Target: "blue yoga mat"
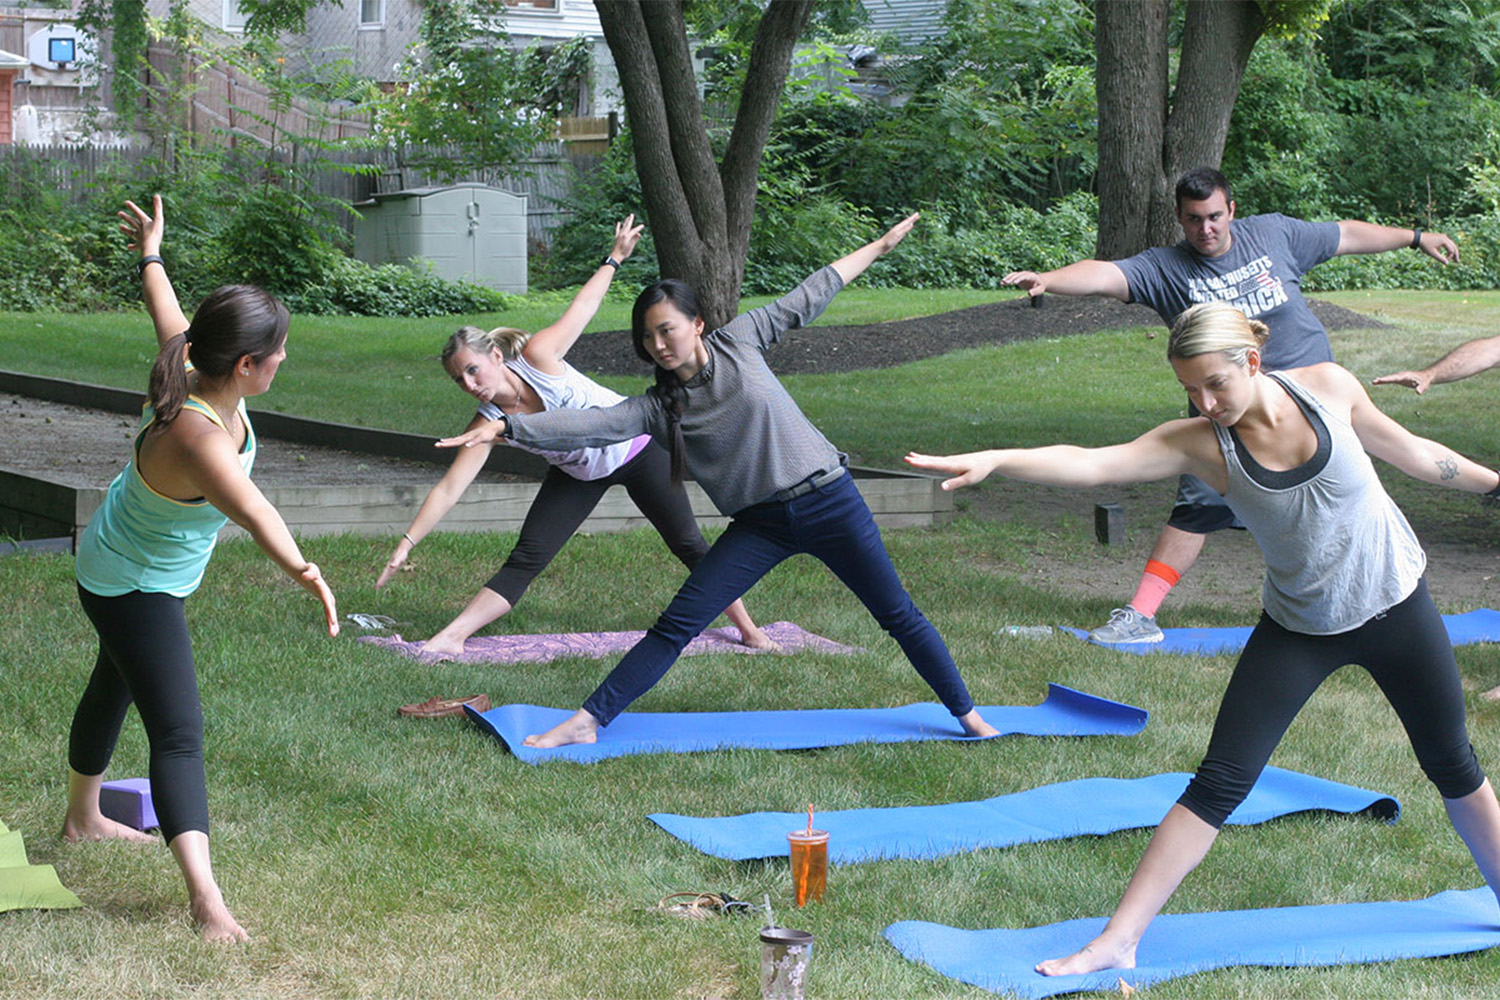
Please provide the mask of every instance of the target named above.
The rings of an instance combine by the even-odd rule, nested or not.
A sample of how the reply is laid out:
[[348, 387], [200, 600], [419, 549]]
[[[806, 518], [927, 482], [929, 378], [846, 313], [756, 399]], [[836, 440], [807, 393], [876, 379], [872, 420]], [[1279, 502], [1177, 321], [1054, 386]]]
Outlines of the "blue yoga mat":
[[[1158, 643], [1094, 643], [1108, 648], [1140, 655], [1162, 652], [1201, 655], [1230, 655], [1242, 650], [1252, 631], [1252, 627], [1221, 627], [1217, 628], [1169, 628], [1163, 630], [1164, 640]], [[1500, 641], [1500, 611], [1485, 608], [1461, 614], [1442, 615], [1453, 646]], [[1087, 641], [1088, 631], [1069, 627], [1059, 628]]]
[[[546, 731], [572, 715], [570, 710], [520, 704], [504, 705], [479, 714], [466, 706], [466, 712], [478, 725], [505, 743], [518, 759], [531, 764], [553, 759], [584, 763], [633, 754], [694, 752], [726, 748], [805, 749], [860, 743], [966, 739], [957, 720], [938, 703], [921, 703], [887, 709], [818, 709], [734, 712], [670, 713], [623, 713], [600, 732], [596, 743], [537, 750], [523, 745], [525, 736]], [[1039, 706], [980, 706], [983, 717], [1004, 734], [1081, 736], [1096, 735], [1134, 735], [1144, 729], [1149, 715], [1145, 710], [1050, 683], [1046, 700]]]
[[884, 937], [908, 959], [928, 965], [943, 975], [989, 990], [1031, 999], [1095, 989], [1117, 992], [1120, 979], [1136, 989], [1193, 973], [1234, 966], [1292, 967], [1356, 964], [1467, 953], [1500, 945], [1500, 910], [1489, 887], [1443, 892], [1423, 900], [1290, 907], [1158, 916], [1137, 946], [1137, 968], [1047, 978], [1032, 971], [1038, 960], [1072, 954], [1099, 934], [1107, 919], [1087, 918], [1027, 929], [965, 930], [923, 921], [904, 921], [887, 926]]
[[[837, 865], [893, 858], [927, 859], [974, 850], [1156, 826], [1186, 787], [1191, 774], [1165, 773], [1136, 779], [1090, 778], [1054, 784], [983, 800], [926, 806], [819, 812], [816, 825], [829, 831], [829, 861]], [[1267, 767], [1243, 804], [1227, 819], [1230, 824], [1249, 825], [1296, 812], [1320, 810], [1348, 813], [1368, 811], [1392, 822], [1399, 816], [1399, 802], [1379, 793], [1281, 768]], [[787, 832], [805, 825], [804, 812], [761, 812], [709, 819], [661, 812], [648, 817], [667, 832], [709, 855], [735, 860], [781, 856], [787, 852]]]

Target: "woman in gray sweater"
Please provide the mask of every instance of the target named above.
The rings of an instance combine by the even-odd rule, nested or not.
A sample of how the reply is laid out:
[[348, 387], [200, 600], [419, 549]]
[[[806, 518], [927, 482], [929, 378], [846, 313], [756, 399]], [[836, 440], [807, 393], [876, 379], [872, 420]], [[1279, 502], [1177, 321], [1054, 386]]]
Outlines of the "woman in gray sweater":
[[914, 214], [873, 242], [820, 270], [779, 301], [740, 316], [721, 328], [708, 332], [690, 287], [670, 278], [644, 290], [634, 305], [633, 332], [638, 353], [656, 364], [656, 386], [610, 408], [507, 415], [439, 445], [471, 447], [505, 436], [524, 446], [554, 449], [609, 443], [647, 432], [670, 449], [674, 479], [689, 473], [732, 521], [645, 637], [629, 652], [575, 714], [548, 732], [527, 737], [526, 744], [537, 748], [596, 741], [598, 731], [665, 675], [685, 646], [721, 610], [784, 559], [805, 552], [823, 561], [860, 599], [900, 647], [970, 737], [997, 735], [978, 713], [941, 636], [914, 604], [898, 579], [869, 510], [846, 471], [847, 459], [807, 419], [765, 363], [763, 353], [788, 331], [814, 321], [837, 292], [903, 239], [917, 220]]

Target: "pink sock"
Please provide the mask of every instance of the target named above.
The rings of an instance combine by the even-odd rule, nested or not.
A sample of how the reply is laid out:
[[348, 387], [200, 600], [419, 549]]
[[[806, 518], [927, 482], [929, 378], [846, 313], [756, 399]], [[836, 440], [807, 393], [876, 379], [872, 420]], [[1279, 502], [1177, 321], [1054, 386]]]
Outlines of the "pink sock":
[[1136, 593], [1129, 603], [1138, 612], [1147, 617], [1154, 617], [1165, 597], [1180, 579], [1182, 575], [1170, 566], [1157, 560], [1148, 559], [1147, 563]]

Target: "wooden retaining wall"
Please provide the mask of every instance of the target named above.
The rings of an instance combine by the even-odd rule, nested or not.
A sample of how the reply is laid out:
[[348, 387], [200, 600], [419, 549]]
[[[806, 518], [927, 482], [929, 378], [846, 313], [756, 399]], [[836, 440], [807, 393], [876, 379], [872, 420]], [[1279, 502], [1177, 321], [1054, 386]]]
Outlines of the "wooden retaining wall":
[[[430, 485], [384, 485], [376, 482], [360, 485], [260, 485], [293, 531], [305, 537], [342, 532], [395, 537], [408, 526]], [[26, 538], [75, 536], [103, 501], [105, 487], [80, 488], [0, 468], [0, 533]], [[547, 466], [539, 457], [510, 448], [492, 448], [487, 468], [537, 480], [523, 483], [475, 483], [442, 521], [438, 531], [518, 531]], [[290, 442], [433, 463], [435, 483], [449, 457], [434, 450], [431, 437], [313, 420], [264, 411], [252, 411], [258, 435]], [[887, 528], [930, 525], [952, 517], [953, 497], [939, 488], [937, 479], [906, 472], [853, 467], [855, 481], [880, 526]], [[127, 414], [139, 414], [142, 393], [0, 370], [0, 391]], [[620, 531], [649, 525], [622, 487], [612, 487], [580, 530], [587, 532]], [[726, 523], [697, 483], [686, 484], [694, 512], [704, 525], [721, 526]], [[223, 537], [244, 535], [240, 528], [229, 525]]]

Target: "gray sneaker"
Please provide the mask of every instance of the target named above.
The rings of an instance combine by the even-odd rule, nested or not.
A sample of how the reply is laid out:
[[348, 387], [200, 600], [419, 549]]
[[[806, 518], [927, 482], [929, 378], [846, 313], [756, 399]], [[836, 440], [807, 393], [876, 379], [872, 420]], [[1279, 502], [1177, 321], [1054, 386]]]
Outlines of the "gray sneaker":
[[1108, 622], [1089, 633], [1088, 638], [1091, 642], [1107, 644], [1154, 643], [1163, 641], [1164, 637], [1154, 618], [1143, 615], [1131, 606], [1113, 609]]

